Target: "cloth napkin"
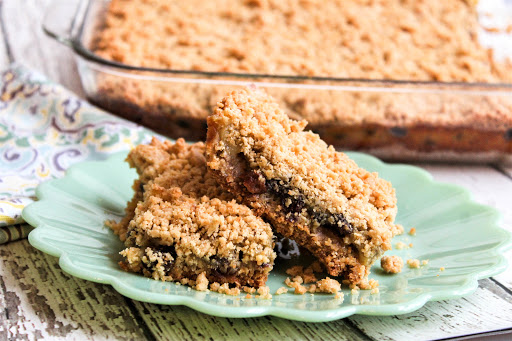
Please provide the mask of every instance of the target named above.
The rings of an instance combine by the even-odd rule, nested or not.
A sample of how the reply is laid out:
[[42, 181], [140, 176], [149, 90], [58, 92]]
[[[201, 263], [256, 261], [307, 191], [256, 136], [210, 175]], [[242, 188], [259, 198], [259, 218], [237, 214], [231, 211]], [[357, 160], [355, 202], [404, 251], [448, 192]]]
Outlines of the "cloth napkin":
[[35, 200], [35, 189], [41, 182], [62, 176], [67, 168], [74, 163], [92, 160], [103, 160], [113, 153], [129, 149], [138, 144], [148, 142], [154, 133], [147, 129], [107, 113], [89, 104], [61, 86], [48, 80], [43, 76], [20, 65], [14, 64], [0, 74], [0, 244], [26, 237], [33, 228], [22, 220], [21, 213], [23, 208]]

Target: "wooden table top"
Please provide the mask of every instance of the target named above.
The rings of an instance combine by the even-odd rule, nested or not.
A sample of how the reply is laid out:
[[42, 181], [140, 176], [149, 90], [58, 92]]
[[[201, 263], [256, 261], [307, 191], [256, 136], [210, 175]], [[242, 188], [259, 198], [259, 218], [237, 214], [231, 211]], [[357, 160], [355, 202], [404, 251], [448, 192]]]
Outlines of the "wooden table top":
[[[109, 286], [90, 282], [72, 277], [61, 270], [56, 259], [35, 249], [25, 240], [0, 246], [0, 340], [15, 339], [76, 339], [85, 340], [113, 338], [118, 339], [179, 340], [202, 339], [268, 339], [291, 340], [302, 339], [341, 340], [405, 340], [450, 339], [466, 336], [488, 336], [512, 331], [512, 273], [510, 269], [495, 277], [481, 280], [475, 293], [465, 298], [428, 303], [422, 308], [410, 314], [383, 317], [355, 316], [328, 323], [307, 323], [290, 321], [274, 317], [242, 319], [221, 318], [205, 315], [183, 306], [165, 306], [138, 302], [122, 296]], [[14, 61], [39, 71], [83, 97], [83, 93], [72, 53], [66, 48], [46, 37], [41, 29], [42, 13], [51, 0], [0, 0], [0, 69], [4, 69]], [[512, 167], [493, 165], [446, 165], [420, 164], [438, 180], [463, 186], [471, 191], [476, 201], [496, 208], [503, 213], [502, 227], [512, 230]], [[495, 339], [511, 339], [511, 335], [497, 335]], [[512, 250], [506, 256], [512, 262]]]

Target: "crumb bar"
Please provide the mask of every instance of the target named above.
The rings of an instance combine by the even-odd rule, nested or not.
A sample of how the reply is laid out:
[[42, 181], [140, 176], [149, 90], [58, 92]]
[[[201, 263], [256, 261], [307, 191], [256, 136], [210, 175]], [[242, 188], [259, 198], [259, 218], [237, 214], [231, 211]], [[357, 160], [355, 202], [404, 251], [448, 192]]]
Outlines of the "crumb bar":
[[336, 151], [321, 140], [318, 135], [304, 129], [306, 122], [291, 120], [270, 96], [258, 90], [247, 89], [233, 92], [219, 102], [212, 115], [208, 117], [208, 132], [206, 146], [208, 165], [222, 186], [271, 222], [276, 231], [305, 247], [321, 261], [331, 276], [341, 276], [350, 284], [365, 287], [371, 265], [387, 250], [391, 248], [391, 239], [401, 228], [393, 223], [397, 210], [395, 193], [390, 183], [359, 167], [344, 154]]
[[182, 139], [173, 142], [154, 140], [148, 145], [139, 145], [128, 154], [127, 162], [138, 171], [139, 176], [133, 186], [135, 193], [126, 210], [126, 216], [118, 223], [110, 223], [111, 227], [125, 244], [126, 249], [121, 252], [124, 258], [120, 264], [125, 270], [139, 273], [152, 278], [167, 281], [174, 281], [206, 287], [208, 282], [237, 287], [246, 286], [259, 287], [264, 286], [275, 259], [273, 248], [273, 235], [270, 225], [254, 215], [249, 207], [236, 203], [233, 195], [222, 189], [207, 169], [204, 153], [204, 143], [188, 144]]

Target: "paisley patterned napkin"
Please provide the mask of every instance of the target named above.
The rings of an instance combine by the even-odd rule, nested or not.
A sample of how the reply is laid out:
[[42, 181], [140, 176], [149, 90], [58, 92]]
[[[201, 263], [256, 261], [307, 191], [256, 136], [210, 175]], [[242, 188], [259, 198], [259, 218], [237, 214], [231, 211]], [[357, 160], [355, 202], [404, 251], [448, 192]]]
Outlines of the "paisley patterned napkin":
[[32, 228], [22, 220], [21, 211], [25, 206], [35, 200], [35, 189], [39, 183], [62, 176], [67, 168], [74, 163], [90, 160], [101, 160], [113, 153], [124, 150], [128, 150], [135, 145], [147, 142], [153, 134], [151, 131], [114, 116], [94, 107], [61, 86], [51, 82], [41, 75], [15, 63], [7, 70], [0, 74], [0, 244], [26, 237]]

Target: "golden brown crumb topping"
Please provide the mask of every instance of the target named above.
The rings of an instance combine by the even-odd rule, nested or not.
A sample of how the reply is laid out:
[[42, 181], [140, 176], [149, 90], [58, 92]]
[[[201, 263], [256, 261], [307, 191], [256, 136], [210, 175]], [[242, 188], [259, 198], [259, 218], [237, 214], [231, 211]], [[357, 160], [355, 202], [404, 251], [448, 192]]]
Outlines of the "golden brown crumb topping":
[[431, 1], [427, 0], [363, 0], [351, 1], [317, 0], [207, 1], [197, 0], [177, 1], [155, 0], [113, 0], [108, 11], [105, 27], [97, 39], [95, 49], [100, 56], [123, 63], [139, 66], [183, 70], [219, 71], [318, 76], [455, 81], [485, 81], [512, 80], [509, 64], [501, 65], [493, 62], [491, 53], [478, 44], [478, 20], [475, 7], [462, 0]]
[[[331, 146], [327, 146], [316, 134], [303, 130], [307, 122], [291, 120], [271, 97], [261, 92], [247, 89], [233, 92], [224, 98], [209, 118], [208, 149], [209, 167], [215, 170], [223, 170], [232, 166], [226, 164], [226, 156], [243, 154], [250, 169], [257, 169], [260, 177], [279, 181], [289, 188], [288, 194], [302, 196], [307, 205], [324, 209], [331, 213], [341, 213], [358, 230], [352, 236], [353, 242], [361, 248], [363, 254], [370, 251], [370, 244], [378, 245], [385, 249], [391, 249], [390, 241], [393, 234], [399, 232], [399, 228], [392, 223], [397, 210], [395, 193], [390, 183], [359, 167], [343, 153], [338, 152]], [[366, 237], [372, 241], [366, 244]], [[304, 221], [310, 219], [304, 215]]]
[[156, 240], [163, 245], [174, 245], [178, 254], [192, 253], [201, 258], [213, 256], [228, 257], [235, 252], [242, 252], [244, 262], [255, 261], [259, 265], [272, 262], [274, 257], [271, 241], [273, 234], [269, 225], [256, 216], [247, 206], [236, 203], [230, 194], [220, 188], [208, 173], [204, 156], [204, 143], [189, 145], [183, 140], [179, 140], [174, 143], [168, 141], [162, 142], [154, 139], [151, 145], [142, 145], [135, 148], [127, 159], [141, 173], [141, 181], [154, 177], [155, 171], [159, 174], [154, 180], [144, 184], [144, 201], [140, 203], [136, 209], [136, 215], [131, 224], [143, 233], [144, 237]]

